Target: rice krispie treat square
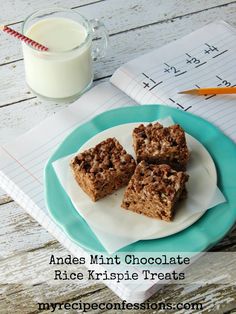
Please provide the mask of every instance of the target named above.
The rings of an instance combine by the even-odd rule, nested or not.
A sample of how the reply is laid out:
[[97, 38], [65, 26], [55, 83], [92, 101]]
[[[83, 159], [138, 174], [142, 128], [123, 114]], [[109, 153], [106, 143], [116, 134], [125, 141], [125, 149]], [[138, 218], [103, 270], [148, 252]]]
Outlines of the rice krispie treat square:
[[188, 175], [184, 172], [180, 171], [178, 172], [172, 169], [169, 165], [163, 164], [162, 165], [150, 164], [143, 161], [138, 164], [134, 173], [126, 189], [121, 207], [153, 218], [158, 218], [170, 222], [173, 216], [176, 203], [184, 196], [186, 196], [185, 184], [188, 179]]
[[137, 159], [137, 163], [143, 160], [149, 163], [162, 164], [166, 164], [170, 165], [173, 169], [178, 170], [186, 170], [186, 166], [189, 159], [189, 153], [186, 142], [185, 133], [183, 129], [178, 125], [174, 125], [167, 127], [163, 127], [159, 122], [153, 124], [151, 123], [145, 126], [142, 124], [133, 130], [133, 144]]
[[94, 202], [112, 193], [123, 186], [127, 185], [135, 169], [136, 165], [135, 161], [132, 156], [127, 153], [118, 141], [114, 138], [108, 138], [92, 148], [80, 153], [72, 159], [70, 164], [76, 181], [83, 190]]

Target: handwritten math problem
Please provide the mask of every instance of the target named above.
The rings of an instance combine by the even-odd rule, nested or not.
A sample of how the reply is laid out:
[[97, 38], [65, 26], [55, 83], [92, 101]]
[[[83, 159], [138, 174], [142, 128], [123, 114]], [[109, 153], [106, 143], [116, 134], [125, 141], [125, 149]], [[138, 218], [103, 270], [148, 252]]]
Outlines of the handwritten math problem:
[[[157, 72], [150, 72], [153, 74], [148, 74], [146, 71], [142, 73], [142, 85], [143, 89], [150, 92], [158, 95], [158, 92], [162, 90], [167, 87], [171, 79], [176, 79], [178, 82], [180, 77], [184, 82], [184, 77], [187, 77], [197, 69], [201, 68], [201, 70], [207, 67], [210, 62], [216, 60], [216, 58], [221, 58], [223, 61], [225, 54], [230, 51], [224, 47], [223, 48], [218, 45], [211, 42], [206, 42], [200, 46], [197, 52], [189, 51], [184, 53], [180, 60], [178, 62], [168, 61], [162, 63], [162, 69]], [[232, 83], [230, 79], [226, 77], [221, 74], [217, 74], [213, 77], [214, 85], [211, 86], [219, 86], [225, 87], [236, 86]], [[182, 110], [187, 111], [192, 108], [191, 104], [186, 106], [179, 101], [174, 99], [177, 97], [173, 97], [168, 97], [168, 101], [177, 108]], [[200, 86], [199, 83], [193, 83], [191, 88], [200, 88], [206, 86]], [[216, 96], [217, 95], [206, 95], [203, 99], [206, 101]]]
[[125, 65], [121, 69], [118, 73], [122, 75], [117, 85], [122, 90], [139, 104], [165, 104], [182, 111], [190, 112], [205, 119], [219, 127], [229, 136], [236, 141], [236, 108], [235, 104], [236, 98], [236, 94], [226, 95], [202, 95], [178, 94], [182, 91], [200, 88], [221, 87], [236, 87], [236, 60], [235, 56], [236, 50], [236, 29], [223, 21], [219, 21], [209, 24], [198, 30], [184, 37], [139, 57]]
[[143, 89], [148, 88], [150, 92], [152, 90], [155, 88], [159, 85], [163, 83], [163, 81], [161, 81], [157, 82], [148, 76], [147, 74], [143, 73], [141, 74], [147, 79], [142, 82], [143, 84], [143, 88], [145, 88]]
[[175, 104], [177, 107], [177, 109], [181, 109], [185, 111], [187, 111], [192, 108], [191, 104], [190, 106], [185, 106], [183, 105], [171, 98], [168, 99], [173, 103], [171, 104]]
[[213, 58], [216, 58], [225, 53], [229, 50], [228, 49], [221, 51], [215, 46], [213, 45], [211, 45], [207, 43], [205, 43], [206, 47], [207, 47], [204, 51], [205, 54], [209, 54], [216, 53], [213, 56]]
[[207, 61], [200, 62], [202, 61], [200, 59], [195, 57], [196, 56], [193, 56], [188, 53], [186, 53], [186, 55], [188, 58], [186, 60], [186, 64], [192, 65], [196, 68], [197, 68], [207, 63]]
[[166, 63], [163, 64], [165, 65], [164, 72], [167, 73], [174, 74], [175, 77], [182, 75], [186, 73], [187, 73], [186, 69], [185, 71], [180, 71], [182, 70], [174, 66], [172, 66]]

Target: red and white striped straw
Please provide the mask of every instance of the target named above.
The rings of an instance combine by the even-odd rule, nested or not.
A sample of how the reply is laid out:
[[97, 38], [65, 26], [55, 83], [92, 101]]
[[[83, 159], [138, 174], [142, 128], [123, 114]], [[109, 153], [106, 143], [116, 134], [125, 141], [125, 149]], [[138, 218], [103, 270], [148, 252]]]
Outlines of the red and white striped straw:
[[18, 39], [25, 42], [26, 43], [30, 45], [36, 49], [42, 51], [47, 51], [48, 49], [48, 48], [41, 44], [39, 44], [39, 43], [16, 31], [7, 26], [0, 26], [0, 30], [1, 30]]

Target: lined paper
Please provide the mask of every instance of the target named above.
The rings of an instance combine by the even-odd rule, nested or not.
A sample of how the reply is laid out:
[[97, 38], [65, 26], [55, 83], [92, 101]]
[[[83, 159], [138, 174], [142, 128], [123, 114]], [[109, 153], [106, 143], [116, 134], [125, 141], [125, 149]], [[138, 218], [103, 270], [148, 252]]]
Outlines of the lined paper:
[[149, 104], [160, 103], [169, 105], [178, 109], [190, 112], [200, 116], [213, 123], [229, 136], [236, 142], [236, 95], [210, 95], [204, 96], [182, 95], [178, 94], [179, 91], [203, 87], [210, 87], [214, 86], [225, 87], [236, 86], [236, 77], [235, 73], [236, 65], [236, 30], [222, 20], [208, 25], [174, 42], [160, 48], [134, 60], [124, 65], [116, 71], [111, 79], [112, 83], [140, 104]]
[[108, 83], [104, 83], [97, 86], [87, 93], [77, 101], [65, 109], [53, 116], [45, 120], [36, 127], [22, 136], [18, 137], [16, 141], [3, 145], [1, 149], [1, 170], [7, 177], [11, 181], [21, 190], [37, 205], [47, 212], [44, 205], [43, 186], [43, 170], [46, 162], [56, 148], [71, 131], [80, 124], [85, 122], [101, 112], [118, 107], [132, 105], [136, 103], [115, 87]]
[[[131, 99], [125, 94], [109, 83], [102, 83], [89, 91], [78, 100], [67, 108], [41, 122], [38, 126], [11, 142], [0, 147], [0, 186], [14, 199], [36, 220], [46, 229], [75, 256], [86, 256], [86, 251], [72, 241], [52, 219], [45, 205], [44, 197], [43, 176], [45, 164], [57, 147], [70, 132], [81, 124], [89, 120], [94, 116], [102, 112], [115, 108], [133, 105], [138, 105], [135, 101]], [[135, 287], [124, 284], [116, 285], [113, 281], [106, 284], [117, 294], [122, 298], [135, 301], [137, 296], [132, 294], [133, 291], [140, 289], [140, 283]], [[96, 265], [96, 270], [99, 271], [109, 270], [109, 267], [103, 268], [103, 266]], [[148, 296], [142, 293], [141, 297], [144, 301]], [[147, 290], [151, 287], [147, 284]], [[93, 267], [88, 265], [90, 269]]]

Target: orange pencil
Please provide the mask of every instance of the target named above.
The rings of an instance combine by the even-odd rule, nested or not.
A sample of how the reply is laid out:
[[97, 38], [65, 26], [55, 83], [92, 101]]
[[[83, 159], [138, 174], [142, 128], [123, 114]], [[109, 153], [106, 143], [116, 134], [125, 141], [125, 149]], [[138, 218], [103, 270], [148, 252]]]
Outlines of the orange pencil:
[[210, 87], [208, 88], [202, 88], [187, 90], [179, 92], [179, 94], [183, 94], [200, 95], [204, 95], [221, 94], [236, 94], [236, 87]]

